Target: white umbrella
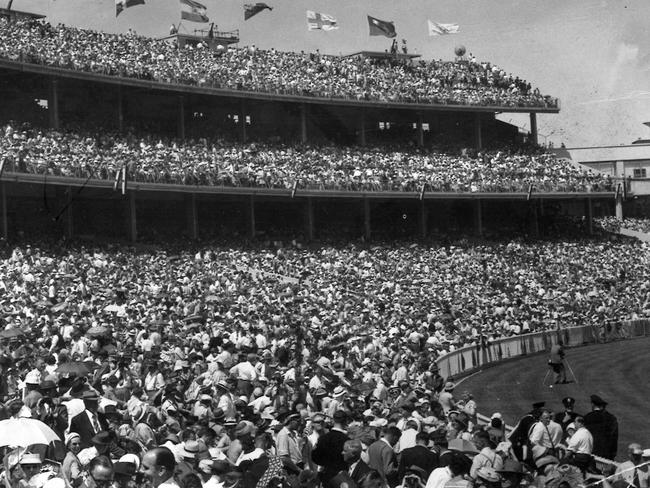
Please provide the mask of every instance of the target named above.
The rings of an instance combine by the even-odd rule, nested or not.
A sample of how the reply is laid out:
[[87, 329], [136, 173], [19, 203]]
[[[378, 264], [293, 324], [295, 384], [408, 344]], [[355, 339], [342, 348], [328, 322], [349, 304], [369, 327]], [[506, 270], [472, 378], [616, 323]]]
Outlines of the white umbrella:
[[38, 420], [29, 418], [19, 418], [17, 419], [8, 419], [0, 421], [0, 446], [25, 447], [36, 444], [43, 444], [48, 445], [52, 442], [61, 440], [57, 434], [48, 426], [44, 423]]

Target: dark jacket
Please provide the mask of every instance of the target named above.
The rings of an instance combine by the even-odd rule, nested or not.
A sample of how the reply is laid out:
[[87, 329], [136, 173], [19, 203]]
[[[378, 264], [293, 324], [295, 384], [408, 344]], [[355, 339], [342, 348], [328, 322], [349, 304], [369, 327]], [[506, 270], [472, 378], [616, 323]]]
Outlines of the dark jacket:
[[349, 439], [346, 433], [336, 430], [332, 430], [319, 438], [316, 446], [312, 453], [312, 458], [313, 462], [323, 467], [323, 471], [320, 474], [321, 482], [323, 486], [327, 486], [328, 482], [341, 471], [347, 469], [347, 465], [343, 459], [342, 453], [344, 443]]
[[398, 480], [401, 481], [405, 473], [407, 468], [414, 465], [423, 469], [428, 477], [432, 471], [440, 465], [438, 453], [432, 451], [426, 447], [421, 445], [416, 445], [416, 446], [403, 450], [400, 454], [400, 458], [398, 468]]
[[[89, 417], [86, 409], [84, 411], [72, 418], [69, 431], [78, 433], [80, 437], [80, 443], [82, 449], [92, 446], [91, 439], [99, 432], [94, 429]], [[107, 426], [98, 415], [98, 422], [100, 426], [100, 430], [107, 430]]]
[[617, 452], [618, 436], [618, 423], [616, 417], [605, 410], [594, 410], [584, 416], [584, 421], [585, 427], [589, 430], [593, 437], [593, 455], [603, 457], [612, 460], [615, 458]]

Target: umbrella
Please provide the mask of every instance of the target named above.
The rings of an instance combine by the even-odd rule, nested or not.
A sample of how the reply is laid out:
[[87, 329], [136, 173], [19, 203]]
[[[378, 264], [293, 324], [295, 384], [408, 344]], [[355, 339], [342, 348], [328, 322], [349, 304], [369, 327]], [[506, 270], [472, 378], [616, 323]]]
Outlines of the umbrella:
[[15, 337], [22, 336], [26, 333], [20, 329], [16, 328], [9, 328], [11, 329], [7, 329], [0, 331], [0, 338], [11, 338]]
[[70, 362], [66, 362], [60, 365], [56, 370], [57, 373], [64, 375], [69, 375], [73, 374], [77, 376], [81, 377], [85, 376], [89, 374], [94, 370], [97, 365], [91, 361], [72, 361]]
[[43, 444], [47, 445], [54, 441], [62, 441], [55, 432], [48, 426], [44, 423], [38, 420], [29, 418], [19, 418], [17, 419], [9, 419], [0, 421], [0, 446], [25, 447], [36, 444]]
[[101, 326], [97, 326], [89, 329], [85, 334], [89, 337], [95, 337], [104, 336], [110, 334], [110, 330], [106, 327]]

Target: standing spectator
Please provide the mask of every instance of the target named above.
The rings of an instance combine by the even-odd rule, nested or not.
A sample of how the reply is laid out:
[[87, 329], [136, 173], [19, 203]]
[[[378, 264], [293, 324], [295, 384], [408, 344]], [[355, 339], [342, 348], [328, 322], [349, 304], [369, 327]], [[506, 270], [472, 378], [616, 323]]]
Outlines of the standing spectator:
[[301, 445], [300, 447], [301, 440], [298, 436], [298, 430], [300, 426], [301, 418], [299, 414], [293, 414], [288, 416], [285, 421], [285, 425], [279, 433], [278, 433], [276, 442], [277, 448], [277, 455], [291, 460], [294, 464], [302, 469], [304, 465], [302, 454]]
[[400, 454], [398, 469], [398, 479], [401, 480], [406, 473], [406, 469], [412, 466], [416, 466], [424, 470], [426, 480], [433, 470], [439, 467], [439, 458], [438, 453], [433, 451], [428, 448], [429, 440], [429, 434], [425, 432], [419, 432], [416, 436], [416, 445], [412, 447], [403, 450]]
[[496, 452], [495, 447], [497, 447], [493, 444], [487, 431], [481, 430], [474, 434], [473, 440], [476, 447], [479, 451], [473, 458], [469, 474], [472, 479], [476, 479], [478, 470], [483, 467], [488, 467], [499, 471], [503, 466], [503, 461], [500, 455]]
[[345, 443], [349, 439], [346, 431], [346, 427], [348, 422], [348, 417], [345, 411], [339, 410], [333, 414], [333, 421], [334, 425], [330, 431], [319, 438], [316, 447], [312, 453], [312, 461], [323, 468], [319, 475], [323, 486], [328, 486], [329, 481], [342, 470], [346, 469], [347, 465], [343, 458], [343, 447]]
[[95, 391], [87, 390], [82, 393], [82, 398], [85, 409], [80, 413], [72, 418], [70, 424], [70, 432], [75, 432], [79, 434], [80, 438], [80, 445], [82, 449], [88, 448], [92, 446], [92, 438], [98, 433], [107, 429], [107, 425], [98, 416], [98, 405], [99, 397]]
[[363, 448], [361, 441], [357, 440], [349, 440], [345, 442], [343, 449], [342, 455], [347, 467], [347, 474], [357, 486], [361, 486], [361, 482], [366, 475], [372, 471], [368, 465], [361, 459], [362, 448]]
[[615, 459], [617, 451], [618, 437], [618, 422], [615, 416], [606, 410], [607, 403], [599, 396], [595, 394], [590, 397], [593, 410], [584, 416], [584, 422], [585, 426], [591, 433], [593, 437], [593, 454], [611, 460]]
[[649, 474], [648, 470], [637, 466], [642, 463], [642, 458], [643, 450], [640, 444], [636, 443], [633, 443], [628, 446], [628, 460], [618, 465], [615, 474], [616, 476], [613, 480], [615, 484], [618, 482], [623, 482], [625, 486], [637, 488], [648, 488], [649, 484]]
[[564, 412], [559, 412], [555, 414], [554, 419], [555, 422], [561, 425], [562, 429], [566, 432], [567, 426], [571, 423], [575, 421], [575, 418], [579, 415], [573, 410], [575, 403], [575, 399], [571, 397], [566, 397], [562, 399], [562, 403], [564, 407]]
[[80, 488], [108, 488], [112, 486], [113, 482], [113, 466], [109, 458], [105, 456], [98, 456], [92, 459], [88, 467], [88, 472], [89, 476], [85, 479]]
[[397, 473], [398, 465], [394, 447], [397, 443], [402, 433], [396, 426], [390, 426], [385, 429], [383, 434], [380, 439], [371, 444], [368, 449], [368, 455], [369, 459], [368, 464], [370, 468], [376, 470], [380, 475], [386, 484], [392, 487], [396, 486], [398, 482]]
[[455, 409], [456, 405], [453, 396], [453, 391], [455, 387], [454, 382], [446, 382], [444, 386], [443, 390], [439, 395], [438, 401], [440, 404], [445, 414], [448, 414], [450, 411]]

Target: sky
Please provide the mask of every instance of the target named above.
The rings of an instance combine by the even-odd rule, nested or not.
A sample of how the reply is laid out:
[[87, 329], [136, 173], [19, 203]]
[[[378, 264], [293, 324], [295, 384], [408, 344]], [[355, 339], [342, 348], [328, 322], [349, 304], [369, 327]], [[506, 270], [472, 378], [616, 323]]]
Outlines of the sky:
[[[243, 4], [258, 0], [199, 0], [208, 8], [208, 15], [220, 30], [240, 29], [240, 46], [248, 45], [292, 51], [319, 51], [328, 54], [344, 54], [362, 50], [386, 50], [392, 41], [383, 37], [369, 37], [366, 15], [394, 22], [398, 36], [407, 40], [409, 52], [421, 54], [424, 59], [454, 59], [454, 47], [462, 45], [480, 61], [488, 61], [513, 74], [525, 79], [544, 93], [561, 98], [560, 114], [538, 114], [539, 142], [574, 147], [628, 144], [639, 138], [650, 139], [650, 128], [641, 124], [650, 120], [650, 30], [646, 27], [650, 14], [650, 0], [287, 0], [265, 0], [273, 11], [266, 10], [244, 23]], [[132, 29], [144, 36], [161, 37], [168, 34], [170, 25], [180, 23], [180, 6], [178, 0], [145, 0], [147, 4], [128, 8], [116, 18], [114, 0], [14, 0], [13, 9], [44, 13], [51, 22], [116, 33]], [[328, 32], [306, 30], [306, 9], [333, 15], [341, 28]], [[460, 33], [453, 35], [428, 37], [427, 19], [441, 23], [459, 23]], [[527, 129], [529, 117], [515, 114], [502, 114], [498, 118]], [[206, 25], [184, 21], [179, 30], [190, 33]], [[1, 7], [9, 0], [0, 0]]]

